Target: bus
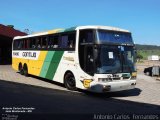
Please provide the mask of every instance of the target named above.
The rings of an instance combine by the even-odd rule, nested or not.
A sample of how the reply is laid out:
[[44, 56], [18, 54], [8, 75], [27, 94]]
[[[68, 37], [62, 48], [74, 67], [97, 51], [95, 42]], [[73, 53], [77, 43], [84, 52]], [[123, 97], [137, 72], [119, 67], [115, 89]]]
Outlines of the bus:
[[88, 26], [81, 26], [73, 27], [65, 29], [57, 29], [29, 35], [25, 36], [19, 36], [15, 37], [13, 41], [12, 60], [12, 67], [23, 75], [27, 76], [28, 74], [40, 77], [58, 82], [64, 84], [67, 89], [71, 90], [82, 89], [94, 92], [102, 93], [103, 92], [111, 92], [118, 91], [127, 90], [135, 88], [137, 74], [135, 66], [135, 47], [134, 43], [132, 39], [131, 32], [127, 30], [114, 27], [106, 26]]

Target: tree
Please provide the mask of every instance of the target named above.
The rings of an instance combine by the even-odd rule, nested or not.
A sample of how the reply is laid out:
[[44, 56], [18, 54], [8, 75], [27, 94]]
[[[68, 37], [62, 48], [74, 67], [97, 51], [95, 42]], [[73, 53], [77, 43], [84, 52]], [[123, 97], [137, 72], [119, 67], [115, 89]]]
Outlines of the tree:
[[30, 30], [28, 29], [24, 29], [24, 32], [27, 34], [31, 33], [30, 32]]
[[28, 29], [24, 29], [23, 32], [27, 34], [33, 34], [35, 32]]
[[137, 61], [141, 61], [139, 60], [143, 59], [143, 57], [138, 51], [137, 54]]
[[14, 25], [7, 25], [7, 27], [14, 28]]

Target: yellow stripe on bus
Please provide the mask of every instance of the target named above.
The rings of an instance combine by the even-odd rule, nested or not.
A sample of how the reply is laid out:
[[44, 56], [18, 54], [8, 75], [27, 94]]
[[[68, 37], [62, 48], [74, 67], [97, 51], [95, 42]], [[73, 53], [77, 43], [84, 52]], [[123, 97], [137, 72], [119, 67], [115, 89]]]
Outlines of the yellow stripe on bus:
[[39, 56], [38, 59], [39, 60], [32, 60], [21, 58], [13, 58], [12, 61], [13, 62], [12, 65], [13, 69], [17, 70], [18, 71], [19, 62], [20, 64], [21, 62], [23, 66], [25, 63], [26, 63], [28, 67], [28, 73], [34, 75], [39, 76], [43, 65], [45, 59], [47, 54], [47, 51], [41, 51]]
[[56, 30], [52, 30], [48, 31], [48, 34], [51, 34], [56, 33], [65, 29], [54, 29]]
[[24, 59], [16, 58], [12, 58], [12, 68], [18, 71], [18, 67], [20, 62], [23, 63], [21, 61]]
[[47, 51], [41, 51], [39, 56], [38, 59], [39, 60], [29, 60], [29, 62], [28, 66], [30, 66], [29, 70], [28, 68], [28, 73], [31, 74], [38, 76], [39, 76], [40, 72], [42, 68], [45, 57], [46, 57]]

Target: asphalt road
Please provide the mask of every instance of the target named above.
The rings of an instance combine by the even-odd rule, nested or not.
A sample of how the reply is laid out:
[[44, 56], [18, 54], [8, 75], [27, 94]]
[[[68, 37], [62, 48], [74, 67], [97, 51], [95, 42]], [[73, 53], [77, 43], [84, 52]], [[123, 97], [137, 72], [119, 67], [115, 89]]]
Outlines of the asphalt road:
[[[159, 114], [160, 112], [160, 106], [156, 105], [141, 103], [128, 101], [126, 100], [119, 100], [111, 97], [116, 95], [117, 94], [121, 94], [123, 93], [107, 94], [96, 94], [83, 92], [81, 93], [66, 91], [57, 90], [38, 87], [16, 83], [3, 81], [1, 79], [0, 84], [0, 101], [1, 111], [2, 113], [6, 113], [4, 109], [2, 108], [7, 108], [11, 107], [13, 110], [13, 107], [25, 108], [29, 108], [31, 107], [35, 109], [31, 113], [35, 115], [40, 114], [64, 115], [67, 114], [80, 114], [78, 115], [90, 114], [90, 117], [94, 116], [94, 114], [147, 114]], [[128, 91], [124, 93], [128, 95], [127, 96], [131, 95], [136, 95], [140, 94], [138, 89], [133, 89], [135, 90]], [[14, 114], [18, 114], [20, 113], [14, 112]], [[27, 114], [29, 113], [24, 113]]]

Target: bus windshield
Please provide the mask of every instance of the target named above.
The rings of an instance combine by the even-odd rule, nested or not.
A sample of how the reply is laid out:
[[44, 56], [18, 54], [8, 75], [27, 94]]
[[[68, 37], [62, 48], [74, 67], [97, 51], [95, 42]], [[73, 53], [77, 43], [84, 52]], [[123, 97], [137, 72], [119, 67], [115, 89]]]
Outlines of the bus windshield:
[[133, 47], [129, 46], [122, 46], [104, 45], [100, 45], [98, 49], [97, 54], [98, 55], [96, 61], [96, 73], [99, 74], [112, 73], [110, 74], [116, 73], [120, 73], [124, 72], [126, 73], [130, 73], [135, 71], [134, 64], [134, 51]]
[[102, 30], [97, 30], [97, 39], [99, 43], [106, 43], [121, 44], [133, 44], [132, 37], [131, 38], [131, 33], [123, 32], [112, 31]]

